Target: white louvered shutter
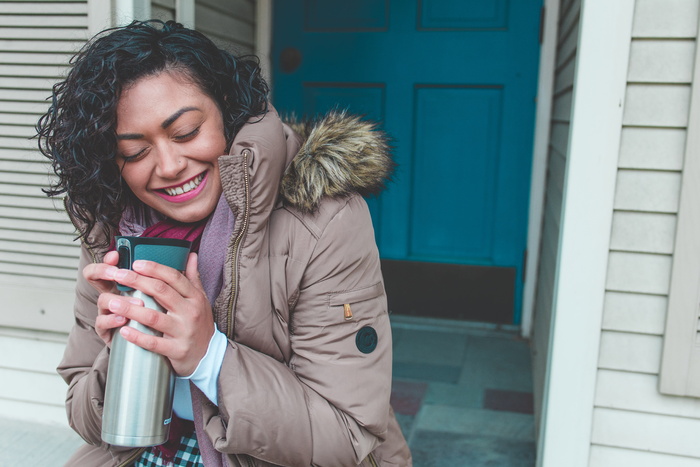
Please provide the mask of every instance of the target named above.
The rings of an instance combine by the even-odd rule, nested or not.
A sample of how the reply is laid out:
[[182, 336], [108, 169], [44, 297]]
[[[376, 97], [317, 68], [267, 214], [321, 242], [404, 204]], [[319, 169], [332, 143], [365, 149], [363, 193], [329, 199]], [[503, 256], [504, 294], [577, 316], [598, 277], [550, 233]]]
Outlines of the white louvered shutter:
[[40, 115], [48, 109], [51, 86], [64, 75], [69, 57], [82, 46], [88, 35], [87, 2], [41, 1], [1, 1], [0, 6], [0, 298], [0, 325], [23, 328], [63, 331], [68, 329], [72, 320], [73, 288], [77, 270], [79, 247], [74, 240], [74, 230], [63, 209], [61, 201], [47, 198], [41, 190], [48, 185], [50, 169], [48, 162], [38, 151], [35, 136], [35, 125]]

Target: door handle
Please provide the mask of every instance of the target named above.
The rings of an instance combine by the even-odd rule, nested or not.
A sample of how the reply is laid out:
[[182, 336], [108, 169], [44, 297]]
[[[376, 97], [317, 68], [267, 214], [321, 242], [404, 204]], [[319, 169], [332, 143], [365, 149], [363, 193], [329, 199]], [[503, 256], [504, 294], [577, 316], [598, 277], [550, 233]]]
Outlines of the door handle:
[[298, 48], [292, 47], [287, 47], [281, 51], [280, 56], [280, 68], [283, 72], [288, 73], [292, 73], [298, 69], [302, 61], [302, 55]]

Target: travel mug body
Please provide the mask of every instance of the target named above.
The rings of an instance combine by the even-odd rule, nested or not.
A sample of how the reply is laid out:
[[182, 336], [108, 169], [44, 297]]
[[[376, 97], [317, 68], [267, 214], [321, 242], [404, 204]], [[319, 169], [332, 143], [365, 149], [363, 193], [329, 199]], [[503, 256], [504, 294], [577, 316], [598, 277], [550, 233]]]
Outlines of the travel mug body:
[[[130, 447], [139, 447], [159, 445], [167, 441], [172, 413], [172, 405], [175, 379], [170, 364], [165, 357], [142, 348], [124, 339], [117, 328], [114, 332], [111, 345], [103, 411], [101, 438], [108, 444]], [[134, 260], [141, 259], [155, 261], [182, 271], [185, 267], [191, 243], [183, 240], [140, 237], [117, 237], [117, 250], [120, 256], [119, 267], [129, 269]], [[150, 296], [140, 291], [118, 285], [122, 295], [137, 298], [144, 302], [144, 306], [162, 312], [166, 311]], [[126, 325], [146, 334], [161, 335], [155, 331], [131, 319]]]

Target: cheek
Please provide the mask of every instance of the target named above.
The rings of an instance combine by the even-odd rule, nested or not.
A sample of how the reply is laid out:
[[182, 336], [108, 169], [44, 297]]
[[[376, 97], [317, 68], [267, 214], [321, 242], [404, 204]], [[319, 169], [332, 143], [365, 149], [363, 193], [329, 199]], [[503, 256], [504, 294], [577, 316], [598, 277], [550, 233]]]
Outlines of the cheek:
[[208, 139], [210, 147], [210, 151], [217, 154], [220, 156], [226, 154], [227, 144], [226, 140], [226, 136], [222, 126], [217, 126], [211, 129], [210, 133], [211, 137]]
[[226, 154], [227, 144], [225, 136], [223, 133], [219, 133], [218, 137], [214, 140], [213, 139], [213, 144], [215, 152], [220, 156]]
[[130, 164], [126, 164], [121, 171], [121, 175], [124, 181], [129, 188], [136, 194], [145, 187], [145, 176], [144, 178], [145, 171], [140, 171], [138, 170]]
[[201, 153], [205, 161], [218, 166], [218, 158], [226, 154], [226, 144], [225, 139], [221, 138], [217, 138], [209, 141], [205, 146], [201, 147], [200, 155]]

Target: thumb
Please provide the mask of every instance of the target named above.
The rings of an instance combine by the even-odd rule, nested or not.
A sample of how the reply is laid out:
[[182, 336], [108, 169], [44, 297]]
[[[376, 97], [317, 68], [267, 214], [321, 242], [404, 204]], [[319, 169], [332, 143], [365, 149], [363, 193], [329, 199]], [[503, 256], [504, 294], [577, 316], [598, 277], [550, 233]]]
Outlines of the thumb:
[[186, 266], [185, 275], [199, 290], [204, 291], [203, 287], [198, 269], [198, 257], [197, 253], [190, 253], [187, 262]]

